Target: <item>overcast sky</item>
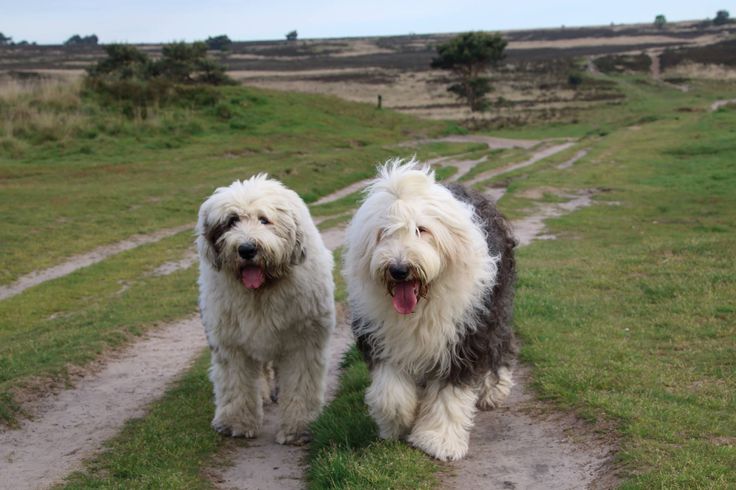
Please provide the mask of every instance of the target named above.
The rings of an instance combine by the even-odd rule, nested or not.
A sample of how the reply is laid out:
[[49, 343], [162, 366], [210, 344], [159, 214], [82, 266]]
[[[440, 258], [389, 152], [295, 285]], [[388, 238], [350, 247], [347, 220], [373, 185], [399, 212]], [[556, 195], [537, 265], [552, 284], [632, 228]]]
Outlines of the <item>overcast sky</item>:
[[0, 0], [0, 31], [17, 41], [26, 40], [45, 44], [62, 42], [74, 34], [97, 34], [102, 42], [154, 42], [203, 39], [211, 35], [226, 34], [233, 40], [282, 39], [288, 31], [297, 29], [300, 38], [314, 38], [421, 33], [454, 32], [473, 30], [503, 30], [524, 28], [593, 25], [616, 23], [651, 22], [657, 14], [664, 14], [669, 21], [714, 17], [717, 10], [726, 9], [736, 16], [736, 0], [662, 1], [632, 0], [605, 1], [595, 0], [537, 0], [499, 1], [375, 0], [371, 1], [293, 0], [258, 1], [254, 0], [116, 0]]

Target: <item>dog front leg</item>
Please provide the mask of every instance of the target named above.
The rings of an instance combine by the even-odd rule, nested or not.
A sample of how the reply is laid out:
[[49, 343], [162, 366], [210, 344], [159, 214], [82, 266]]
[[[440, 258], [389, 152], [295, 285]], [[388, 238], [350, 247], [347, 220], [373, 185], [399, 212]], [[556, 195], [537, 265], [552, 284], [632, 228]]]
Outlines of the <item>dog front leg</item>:
[[326, 368], [326, 361], [324, 349], [317, 344], [308, 349], [302, 349], [296, 352], [292, 352], [283, 357], [278, 363], [277, 370], [277, 378], [279, 389], [279, 397], [278, 401], [281, 415], [281, 428], [277, 435], [276, 440], [279, 444], [302, 444], [309, 441], [308, 426], [319, 414], [324, 399]]
[[386, 439], [397, 439], [407, 434], [416, 416], [417, 400], [417, 388], [413, 379], [403, 372], [386, 363], [379, 363], [372, 371], [372, 382], [366, 393], [365, 400], [371, 415], [378, 426], [380, 437]]
[[262, 401], [260, 389], [263, 365], [240, 350], [227, 350], [219, 348], [212, 351], [212, 362], [210, 370], [210, 378], [214, 386], [216, 410], [212, 425], [218, 432], [235, 437], [241, 437], [252, 438], [256, 436], [261, 427], [263, 416]]
[[445, 382], [434, 381], [428, 385], [421, 402], [421, 407], [416, 422], [408, 440], [411, 444], [432, 456], [443, 461], [462, 459], [468, 451], [469, 431], [472, 426], [477, 395], [475, 390], [467, 386], [455, 385]]

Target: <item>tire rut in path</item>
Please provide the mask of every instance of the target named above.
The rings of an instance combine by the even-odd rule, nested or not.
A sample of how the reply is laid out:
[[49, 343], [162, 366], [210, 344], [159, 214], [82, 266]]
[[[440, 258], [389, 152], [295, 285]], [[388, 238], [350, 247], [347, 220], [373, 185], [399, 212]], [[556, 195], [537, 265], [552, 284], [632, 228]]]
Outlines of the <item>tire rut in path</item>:
[[71, 257], [58, 265], [43, 270], [31, 272], [19, 278], [11, 284], [0, 286], [0, 300], [14, 296], [33, 286], [70, 274], [77, 270], [97, 263], [111, 256], [143, 245], [157, 242], [163, 239], [194, 228], [194, 223], [165, 229], [148, 234], [134, 235], [125, 240], [111, 244], [99, 247], [89, 252]]
[[75, 387], [44, 398], [35, 408], [38, 415], [34, 420], [23, 420], [19, 429], [0, 432], [0, 487], [17, 490], [49, 487], [82, 466], [83, 461], [93, 455], [106, 440], [117, 434], [127, 420], [145, 415], [148, 404], [161, 396], [171, 381], [183, 372], [207, 345], [199, 317], [193, 317], [160, 328], [116, 354], [96, 373], [82, 379]]
[[[490, 411], [477, 413], [471, 434], [469, 451], [466, 458], [457, 462], [444, 464], [442, 483], [443, 488], [463, 490], [474, 488], [499, 489], [562, 490], [584, 488], [607, 488], [613, 486], [609, 468], [616, 448], [608, 441], [591, 436], [591, 431], [573, 415], [548, 410], [531, 395], [528, 387], [530, 372], [528, 367], [518, 364], [514, 370], [514, 385], [509, 398], [502, 406]], [[525, 246], [538, 239], [555, 239], [543, 233], [545, 220], [561, 216], [592, 204], [593, 191], [582, 191], [576, 194], [563, 195], [568, 201], [561, 203], [541, 204], [533, 214], [511, 223], [520, 246]], [[533, 410], [542, 414], [530, 415]]]

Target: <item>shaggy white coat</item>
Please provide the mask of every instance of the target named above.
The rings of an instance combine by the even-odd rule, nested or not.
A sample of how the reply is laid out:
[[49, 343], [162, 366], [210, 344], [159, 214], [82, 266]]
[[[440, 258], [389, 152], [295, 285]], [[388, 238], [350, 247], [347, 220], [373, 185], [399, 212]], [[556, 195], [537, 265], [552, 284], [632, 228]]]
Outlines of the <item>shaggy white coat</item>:
[[[487, 380], [488, 390], [457, 386], [438, 380], [449, 368], [458, 342], [464, 333], [457, 325], [473, 328], [469, 317], [495, 283], [498, 257], [489, 256], [485, 235], [470, 205], [456, 199], [448, 189], [436, 183], [433, 172], [413, 161], [402, 165], [400, 160], [393, 160], [380, 169], [378, 178], [369, 186], [365, 200], [355, 215], [347, 231], [344, 271], [352, 315], [369, 321], [357, 326], [356, 334], [371, 335], [374, 357], [379, 360], [372, 370], [372, 383], [366, 394], [367, 404], [383, 438], [407, 437], [410, 443], [442, 461], [462, 458], [467, 453], [469, 433], [481, 390], [488, 403], [494, 404], [509, 392], [499, 380]], [[386, 270], [392, 261], [409, 262], [428, 289], [412, 314], [399, 314], [392, 306], [392, 298], [386, 287]], [[510, 389], [510, 372], [503, 370], [504, 381]]]
[[[278, 383], [281, 427], [277, 437], [278, 443], [298, 443], [303, 441], [308, 424], [316, 418], [322, 406], [325, 386], [327, 342], [335, 326], [333, 259], [331, 252], [326, 248], [305, 204], [296, 193], [264, 175], [259, 175], [216, 190], [200, 207], [197, 229], [197, 244], [200, 260], [200, 310], [212, 356], [210, 378], [214, 385], [216, 411], [212, 424], [218, 431], [235, 436], [256, 437], [262, 424], [264, 395], [269, 392], [267, 375], [272, 362]], [[258, 289], [246, 289], [239, 276], [243, 261], [238, 253], [239, 244], [252, 240], [260, 246], [256, 262], [266, 271], [266, 283]]]

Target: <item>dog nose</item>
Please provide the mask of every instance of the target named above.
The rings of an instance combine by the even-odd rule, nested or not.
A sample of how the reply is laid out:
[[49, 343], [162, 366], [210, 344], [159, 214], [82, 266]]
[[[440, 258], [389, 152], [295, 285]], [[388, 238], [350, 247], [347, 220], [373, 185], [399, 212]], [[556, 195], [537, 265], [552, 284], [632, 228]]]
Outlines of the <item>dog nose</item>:
[[389, 266], [389, 272], [392, 278], [397, 281], [403, 281], [408, 277], [409, 273], [409, 267], [405, 264], [393, 264]]
[[238, 253], [241, 258], [248, 260], [253, 259], [257, 253], [257, 247], [255, 243], [251, 242], [240, 244], [238, 248]]

